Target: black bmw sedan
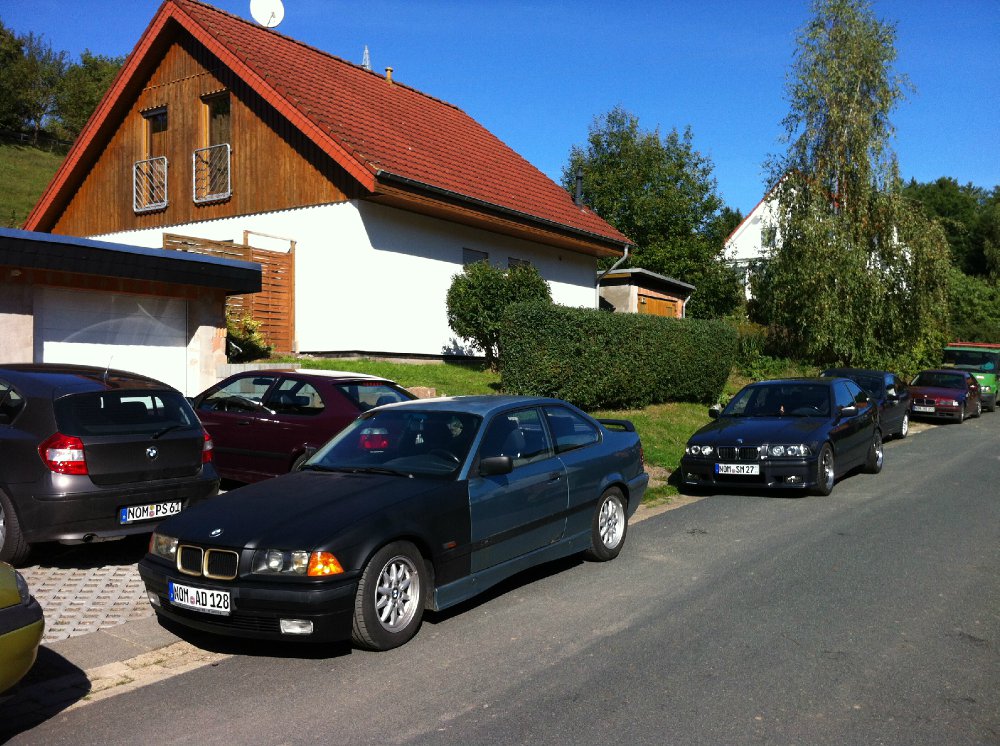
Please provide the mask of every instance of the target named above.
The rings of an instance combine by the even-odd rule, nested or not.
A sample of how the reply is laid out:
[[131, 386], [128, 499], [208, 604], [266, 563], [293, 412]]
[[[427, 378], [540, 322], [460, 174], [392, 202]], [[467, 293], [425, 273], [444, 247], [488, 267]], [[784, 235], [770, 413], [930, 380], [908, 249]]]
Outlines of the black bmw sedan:
[[854, 381], [843, 378], [764, 380], [748, 385], [735, 395], [722, 411], [713, 409], [708, 412], [714, 420], [697, 431], [689, 440], [680, 464], [684, 484], [697, 487], [732, 487], [789, 488], [829, 495], [837, 478], [858, 467], [870, 473], [879, 473], [883, 463], [883, 447], [877, 406]]
[[321, 642], [351, 638], [358, 646], [382, 651], [405, 643], [418, 629], [425, 609], [446, 609], [531, 566], [580, 552], [600, 561], [615, 558], [624, 544], [629, 518], [638, 507], [647, 485], [640, 440], [630, 422], [594, 419], [566, 402], [554, 399], [484, 396], [410, 401], [385, 405], [366, 412], [314, 454], [296, 472], [242, 487], [162, 523], [151, 538], [150, 550], [138, 567], [156, 614], [188, 627], [226, 635]]

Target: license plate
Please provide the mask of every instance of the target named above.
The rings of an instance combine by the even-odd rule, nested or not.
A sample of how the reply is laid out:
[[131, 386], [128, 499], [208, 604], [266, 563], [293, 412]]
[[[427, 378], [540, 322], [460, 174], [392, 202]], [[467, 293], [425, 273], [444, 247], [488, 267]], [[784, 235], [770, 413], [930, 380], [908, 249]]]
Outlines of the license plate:
[[160, 519], [181, 512], [182, 506], [182, 502], [177, 501], [173, 502], [168, 502], [152, 504], [122, 507], [119, 512], [119, 520], [120, 524], [127, 524], [140, 521], [156, 519]]
[[168, 585], [169, 599], [170, 603], [177, 606], [216, 615], [231, 615], [231, 594], [227, 591], [210, 590], [183, 585], [169, 580]]
[[759, 475], [759, 464], [724, 464], [720, 463], [715, 465], [715, 473], [722, 475]]
[[931, 413], [935, 412], [935, 408], [933, 406], [929, 406], [913, 405], [913, 411], [918, 412], [927, 413]]

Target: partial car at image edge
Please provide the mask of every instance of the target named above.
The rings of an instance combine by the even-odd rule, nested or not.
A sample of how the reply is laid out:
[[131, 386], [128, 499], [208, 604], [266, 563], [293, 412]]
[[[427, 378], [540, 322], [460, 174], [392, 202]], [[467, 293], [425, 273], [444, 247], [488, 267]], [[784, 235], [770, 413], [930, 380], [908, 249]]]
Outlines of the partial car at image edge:
[[42, 609], [37, 600], [31, 595], [24, 577], [7, 563], [0, 562], [0, 695], [21, 680], [34, 664], [44, 631], [44, 617]]

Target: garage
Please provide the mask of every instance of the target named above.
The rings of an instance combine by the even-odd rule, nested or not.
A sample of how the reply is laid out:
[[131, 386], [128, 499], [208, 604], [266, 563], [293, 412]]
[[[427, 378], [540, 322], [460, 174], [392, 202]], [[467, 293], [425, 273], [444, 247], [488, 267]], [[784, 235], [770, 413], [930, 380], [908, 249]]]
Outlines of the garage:
[[188, 344], [187, 303], [185, 299], [115, 293], [105, 293], [44, 287], [38, 289], [35, 302], [34, 360], [45, 362], [72, 363], [120, 369], [143, 374], [159, 379], [182, 391], [187, 391], [187, 348]]
[[226, 297], [256, 293], [262, 288], [260, 264], [187, 252], [147, 248], [58, 235], [0, 228], [0, 345], [0, 362], [76, 363], [133, 371], [159, 379], [191, 396], [218, 381], [220, 368], [226, 364]]

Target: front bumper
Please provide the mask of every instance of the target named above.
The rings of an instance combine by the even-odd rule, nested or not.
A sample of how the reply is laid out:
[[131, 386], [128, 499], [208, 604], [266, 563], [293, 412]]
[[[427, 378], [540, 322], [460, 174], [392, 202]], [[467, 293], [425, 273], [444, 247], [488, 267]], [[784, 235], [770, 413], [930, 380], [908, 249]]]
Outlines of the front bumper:
[[933, 411], [921, 411], [911, 408], [911, 417], [920, 418], [954, 420], [960, 420], [962, 416], [962, 406], [954, 407], [942, 405], [933, 405]]
[[35, 661], [44, 630], [43, 610], [33, 596], [28, 604], [9, 607], [0, 611], [0, 669], [0, 693], [8, 689], [20, 680], [30, 669]]
[[150, 533], [158, 522], [157, 518], [122, 524], [119, 519], [121, 508], [131, 506], [181, 502], [183, 510], [218, 493], [220, 479], [213, 468], [203, 468], [201, 476], [113, 486], [96, 486], [86, 476], [72, 477], [52, 474], [51, 494], [33, 484], [30, 489], [22, 492], [12, 485], [11, 493], [26, 540], [30, 543], [53, 541], [72, 543], [116, 538], [139, 533]]
[[[147, 591], [157, 599], [152, 605], [158, 615], [184, 626], [205, 632], [246, 638], [314, 642], [328, 642], [351, 638], [357, 581], [357, 577], [311, 584], [291, 582], [282, 583], [267, 579], [248, 581], [239, 577], [232, 581], [217, 581], [202, 577], [188, 577], [167, 564], [147, 555], [137, 566]], [[168, 584], [170, 580], [199, 589], [229, 592], [231, 599], [230, 615], [216, 615], [177, 606], [170, 602]], [[280, 625], [283, 619], [312, 622], [312, 634], [282, 634]]]
[[709, 487], [733, 487], [806, 489], [815, 485], [817, 470], [817, 458], [760, 460], [736, 463], [758, 466], [758, 475], [733, 475], [717, 473], [718, 460], [685, 456], [681, 461], [682, 482], [687, 485]]

